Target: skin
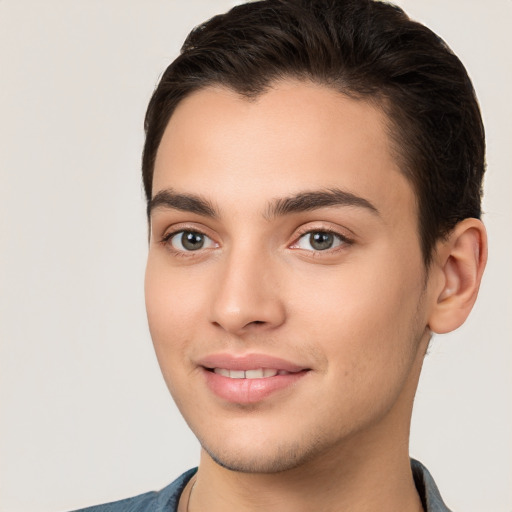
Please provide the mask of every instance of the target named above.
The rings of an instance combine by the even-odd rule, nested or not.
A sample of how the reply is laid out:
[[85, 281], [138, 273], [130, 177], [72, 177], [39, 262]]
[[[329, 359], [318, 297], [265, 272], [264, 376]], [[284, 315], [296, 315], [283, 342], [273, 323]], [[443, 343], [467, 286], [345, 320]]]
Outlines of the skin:
[[[289, 80], [278, 83], [255, 100], [248, 100], [227, 89], [211, 87], [192, 94], [179, 104], [165, 131], [155, 162], [153, 197], [174, 198], [153, 203], [146, 281], [146, 304], [151, 333], [159, 363], [170, 392], [203, 448], [197, 479], [189, 505], [190, 511], [263, 510], [405, 510], [421, 510], [408, 462], [408, 437], [413, 400], [431, 330], [446, 332], [463, 322], [472, 307], [485, 261], [485, 233], [480, 223], [473, 218], [438, 245], [431, 269], [425, 269], [419, 244], [415, 193], [397, 166], [390, 144], [386, 118], [379, 109], [319, 85]], [[292, 385], [252, 404], [231, 403], [215, 395], [206, 384], [200, 359], [219, 352], [235, 355], [266, 354], [288, 360], [308, 369], [305, 376]], [[308, 210], [278, 211], [285, 197], [337, 189], [363, 200], [324, 205], [309, 196]], [[180, 242], [182, 230], [205, 234], [203, 248], [188, 251]], [[311, 244], [310, 233], [333, 233], [333, 247], [321, 251]], [[201, 198], [205, 209], [191, 208], [182, 196]]]

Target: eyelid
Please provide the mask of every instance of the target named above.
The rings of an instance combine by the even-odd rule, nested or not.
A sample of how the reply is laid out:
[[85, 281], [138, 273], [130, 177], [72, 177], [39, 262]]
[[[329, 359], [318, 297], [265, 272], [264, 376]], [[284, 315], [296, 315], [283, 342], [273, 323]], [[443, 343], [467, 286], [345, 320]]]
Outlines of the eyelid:
[[[350, 236], [344, 233], [341, 228], [333, 228], [332, 226], [320, 225], [311, 223], [300, 227], [294, 235], [293, 237], [293, 241], [289, 246], [289, 248], [307, 251], [317, 254], [323, 253], [328, 254], [354, 244], [355, 240], [354, 236]], [[299, 242], [304, 236], [313, 233], [330, 233], [339, 239], [342, 243], [336, 247], [323, 250], [305, 249], [297, 246]], [[345, 231], [349, 231], [347, 228]]]
[[[185, 231], [196, 232], [215, 240], [216, 237], [212, 230], [200, 224], [193, 222], [178, 222], [173, 224], [164, 226], [166, 228], [159, 229], [155, 229], [155, 237], [160, 241], [164, 241], [164, 239], [168, 239], [174, 235], [180, 232]], [[162, 234], [157, 234], [160, 232]]]
[[[158, 243], [164, 246], [175, 254], [182, 256], [193, 256], [203, 252], [220, 246], [219, 242], [216, 241], [216, 237], [209, 233], [210, 230], [190, 223], [180, 223], [168, 227], [161, 236], [159, 235], [157, 239]], [[188, 232], [200, 234], [212, 242], [213, 247], [202, 247], [194, 251], [190, 251], [178, 249], [170, 243], [175, 236], [184, 232]]]

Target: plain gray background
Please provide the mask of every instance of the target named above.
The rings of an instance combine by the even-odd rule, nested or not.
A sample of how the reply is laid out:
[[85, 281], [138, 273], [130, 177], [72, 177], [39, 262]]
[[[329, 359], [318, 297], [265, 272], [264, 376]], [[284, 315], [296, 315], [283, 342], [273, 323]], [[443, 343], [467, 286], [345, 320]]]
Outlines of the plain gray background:
[[[121, 498], [162, 487], [186, 469], [197, 464], [199, 447], [172, 403], [159, 372], [146, 325], [143, 294], [143, 277], [146, 249], [146, 227], [139, 164], [143, 138], [142, 123], [146, 104], [161, 72], [176, 55], [188, 30], [208, 17], [233, 5], [235, 1], [111, 0], [0, 0], [0, 225], [1, 229], [0, 356], [0, 510], [14, 512], [56, 512]], [[400, 2], [412, 17], [426, 23], [444, 38], [465, 63], [479, 95], [488, 134], [488, 166], [484, 219], [490, 234], [490, 258], [479, 301], [467, 324], [455, 333], [435, 339], [420, 383], [413, 420], [411, 454], [424, 462], [432, 472], [450, 508], [466, 512], [510, 512], [512, 508], [512, 386], [511, 227], [512, 63], [512, 0], [404, 0]]]

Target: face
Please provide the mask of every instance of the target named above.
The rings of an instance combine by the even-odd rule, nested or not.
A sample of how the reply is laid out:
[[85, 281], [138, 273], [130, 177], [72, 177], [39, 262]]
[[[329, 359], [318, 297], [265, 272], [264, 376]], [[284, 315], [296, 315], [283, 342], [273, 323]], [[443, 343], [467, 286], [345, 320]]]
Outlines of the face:
[[430, 295], [419, 243], [415, 197], [410, 185], [400, 172], [390, 149], [385, 117], [378, 109], [322, 86], [285, 80], [251, 102], [226, 89], [213, 87], [194, 93], [179, 104], [167, 127], [156, 157], [151, 208], [151, 235], [146, 277], [146, 300], [150, 331], [165, 381], [180, 410], [208, 454], [225, 467], [250, 472], [269, 472], [286, 470], [341, 451], [370, 438], [380, 444], [407, 433], [412, 401], [428, 336], [427, 325]]

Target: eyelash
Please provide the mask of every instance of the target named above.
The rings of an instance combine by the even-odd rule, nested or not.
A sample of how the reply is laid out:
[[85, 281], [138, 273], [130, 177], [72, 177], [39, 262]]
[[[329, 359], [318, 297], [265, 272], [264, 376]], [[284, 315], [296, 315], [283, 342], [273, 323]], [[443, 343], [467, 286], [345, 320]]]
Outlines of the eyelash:
[[[316, 256], [323, 254], [331, 254], [353, 244], [354, 240], [334, 230], [327, 228], [305, 228], [297, 234], [294, 242], [288, 248], [302, 250]], [[170, 242], [176, 235], [188, 233], [198, 234], [208, 239], [218, 246], [211, 237], [202, 231], [196, 228], [188, 228], [184, 227], [167, 233], [161, 238], [160, 243], [172, 251], [174, 255], [185, 257], [192, 257], [200, 253], [202, 248], [197, 249], [196, 251], [176, 249]], [[307, 235], [319, 234], [317, 233], [324, 233], [332, 235], [341, 243], [333, 248], [327, 248], [323, 250], [305, 249], [297, 246], [301, 239]]]
[[354, 240], [342, 234], [335, 230], [327, 228], [314, 228], [308, 227], [303, 230], [299, 231], [299, 233], [292, 245], [291, 248], [301, 250], [297, 245], [301, 239], [307, 235], [311, 236], [311, 235], [320, 233], [324, 233], [332, 235], [340, 242], [340, 245], [334, 248], [330, 248], [323, 250], [316, 250], [302, 249], [303, 250], [312, 253], [312, 255], [317, 256], [324, 254], [331, 254], [340, 250], [342, 250], [348, 246], [353, 245]]
[[191, 233], [200, 235], [209, 240], [218, 246], [213, 240], [212, 238], [202, 231], [196, 228], [188, 228], [184, 227], [184, 228], [177, 229], [168, 233], [164, 234], [160, 241], [161, 244], [169, 249], [173, 254], [177, 256], [188, 257], [194, 256], [201, 252], [202, 247], [196, 250], [197, 251], [189, 250], [190, 251], [185, 250], [177, 249], [171, 244], [171, 240], [176, 236], [180, 234]]

